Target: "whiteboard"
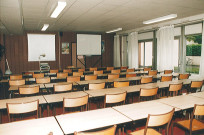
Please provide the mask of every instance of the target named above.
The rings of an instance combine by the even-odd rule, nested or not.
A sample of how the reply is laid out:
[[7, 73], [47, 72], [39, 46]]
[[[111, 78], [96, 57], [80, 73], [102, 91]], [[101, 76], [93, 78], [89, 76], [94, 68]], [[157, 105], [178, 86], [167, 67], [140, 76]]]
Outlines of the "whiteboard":
[[101, 35], [84, 34], [83, 34], [77, 34], [77, 55], [101, 55]]
[[[51, 34], [27, 34], [28, 42], [28, 61], [55, 61], [55, 35]], [[39, 55], [45, 55], [45, 57], [41, 56]]]

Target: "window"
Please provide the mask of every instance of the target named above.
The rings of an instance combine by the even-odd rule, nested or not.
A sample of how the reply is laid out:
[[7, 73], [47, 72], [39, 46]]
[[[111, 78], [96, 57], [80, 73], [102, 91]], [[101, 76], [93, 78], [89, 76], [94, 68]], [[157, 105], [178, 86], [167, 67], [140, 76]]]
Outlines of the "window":
[[153, 42], [151, 41], [145, 41], [143, 42], [139, 42], [139, 63], [140, 67], [144, 67], [146, 66], [151, 67], [152, 65], [152, 56]]

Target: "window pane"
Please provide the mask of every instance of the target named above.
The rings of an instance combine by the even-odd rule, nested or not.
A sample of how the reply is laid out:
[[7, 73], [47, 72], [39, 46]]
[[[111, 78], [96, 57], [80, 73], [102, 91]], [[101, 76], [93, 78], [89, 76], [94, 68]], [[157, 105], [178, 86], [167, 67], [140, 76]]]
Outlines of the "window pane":
[[144, 42], [140, 42], [142, 43], [139, 43], [140, 53], [139, 52], [140, 57], [139, 55], [140, 58], [140, 62], [139, 60], [140, 63], [139, 64], [140, 66], [144, 66]]
[[187, 43], [186, 46], [186, 72], [195, 73], [195, 74], [199, 74], [200, 63], [201, 53], [202, 36], [201, 34], [197, 35], [192, 35], [186, 36]]
[[145, 66], [152, 66], [152, 42], [145, 42]]

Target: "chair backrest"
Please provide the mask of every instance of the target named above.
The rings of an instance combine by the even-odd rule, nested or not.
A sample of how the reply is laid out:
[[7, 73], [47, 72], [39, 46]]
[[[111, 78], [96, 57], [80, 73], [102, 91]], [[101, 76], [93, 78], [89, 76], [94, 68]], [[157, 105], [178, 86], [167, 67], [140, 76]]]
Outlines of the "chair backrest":
[[173, 70], [164, 70], [164, 74], [172, 74], [173, 72]]
[[19, 87], [19, 94], [22, 95], [27, 95], [38, 94], [39, 93], [39, 89], [40, 89], [39, 85], [33, 86], [28, 86], [30, 85], [26, 86]]
[[67, 78], [67, 82], [75, 82], [80, 81], [80, 76], [68, 76]]
[[119, 74], [108, 74], [108, 79], [115, 79], [119, 78]]
[[65, 68], [75, 68], [75, 66], [71, 65], [73, 66], [68, 66]]
[[126, 69], [128, 69], [128, 67], [126, 66], [124, 67], [120, 67], [121, 70]]
[[89, 86], [89, 90], [100, 89], [104, 89], [105, 87], [105, 82], [101, 83], [90, 83]]
[[125, 87], [129, 86], [129, 82], [114, 82], [114, 87], [116, 88], [121, 87]]
[[174, 107], [170, 112], [162, 114], [155, 114], [157, 115], [153, 114], [148, 114], [148, 116], [146, 124], [144, 131], [144, 135], [148, 134], [147, 133], [148, 127], [158, 127], [164, 125], [166, 125], [166, 134], [168, 134], [170, 124], [175, 110]]
[[140, 88], [140, 97], [146, 97], [153, 96], [157, 95], [158, 89], [158, 87], [154, 87], [156, 88]]
[[135, 73], [133, 74], [126, 74], [126, 78], [131, 77], [136, 77], [138, 75]]
[[41, 84], [50, 83], [51, 80], [50, 77], [45, 77], [41, 78], [36, 78], [36, 82], [37, 84]]
[[126, 72], [135, 72], [135, 69], [133, 68], [129, 69], [127, 69]]
[[94, 70], [94, 75], [103, 74], [103, 70], [99, 70], [99, 71]]
[[12, 86], [16, 86], [25, 85], [25, 79], [20, 79], [22, 80], [9, 80], [9, 85]]
[[[63, 113], [65, 113], [65, 108], [68, 108], [81, 107], [85, 106], [85, 110], [89, 109], [88, 108], [87, 104], [88, 106], [88, 101], [89, 95], [85, 95], [85, 96], [73, 98], [63, 98]], [[81, 110], [82, 112], [82, 107]]]
[[23, 78], [22, 75], [10, 75], [10, 80], [19, 80]]
[[72, 69], [63, 69], [63, 72], [66, 73], [71, 73], [72, 71]]
[[56, 73], [60, 72], [56, 69], [50, 69], [50, 71], [48, 72], [52, 73]]
[[173, 75], [169, 76], [161, 76], [161, 82], [170, 81], [172, 81], [173, 77]]
[[68, 74], [67, 72], [59, 72], [61, 73], [57, 73], [57, 78], [65, 78], [69, 75]]
[[148, 75], [157, 75], [158, 71], [156, 70], [149, 70], [148, 73]]
[[153, 77], [151, 76], [147, 77], [142, 77], [140, 83], [142, 84], [151, 83], [153, 81]]
[[114, 67], [107, 67], [106, 69], [107, 71], [114, 70]]
[[144, 71], [148, 71], [152, 69], [150, 68], [144, 68]]
[[78, 72], [84, 72], [86, 70], [84, 69], [78, 69]]
[[36, 111], [36, 118], [38, 118], [38, 112], [39, 104], [39, 100], [36, 100], [34, 101], [22, 103], [8, 103], [6, 104], [8, 113], [9, 122], [11, 122], [12, 119], [11, 118], [12, 113], [13, 115], [18, 114], [22, 114]]
[[73, 72], [73, 76], [79, 76], [83, 75], [83, 72]]
[[178, 91], [182, 89], [183, 83], [180, 83], [176, 84], [169, 84], [169, 91]]
[[123, 92], [123, 93], [110, 94], [106, 94], [105, 96], [104, 107], [106, 107], [106, 104], [112, 104], [118, 103], [122, 102], [120, 103], [125, 104], [125, 100], [126, 98], [127, 92]]
[[116, 70], [111, 70], [111, 73], [120, 73], [121, 72], [120, 69], [114, 69]]
[[55, 84], [54, 87], [54, 91], [55, 93], [60, 92], [62, 92], [71, 91], [72, 89], [73, 84], [69, 83], [70, 84], [62, 84], [58, 83], [60, 84]]
[[179, 74], [178, 79], [180, 80], [184, 79], [188, 79], [190, 75], [191, 74]]
[[90, 67], [89, 70], [92, 71], [97, 71], [97, 67]]
[[85, 75], [85, 80], [96, 80], [97, 79], [97, 75]]
[[191, 88], [201, 88], [203, 84], [203, 81], [191, 81]]
[[98, 131], [92, 132], [74, 132], [74, 135], [115, 135], [116, 129], [117, 126], [115, 125], [113, 126], [112, 126], [106, 129]]
[[39, 73], [35, 74], [34, 72], [33, 77], [34, 78], [43, 78], [44, 77], [44, 73]]

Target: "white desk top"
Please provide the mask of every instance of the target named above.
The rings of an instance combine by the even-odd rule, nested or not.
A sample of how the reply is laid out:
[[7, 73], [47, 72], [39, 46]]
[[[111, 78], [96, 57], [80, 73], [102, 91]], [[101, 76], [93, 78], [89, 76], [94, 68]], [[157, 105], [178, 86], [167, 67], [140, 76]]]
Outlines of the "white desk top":
[[202, 92], [200, 92], [188, 94], [189, 96], [193, 96], [197, 97], [202, 98], [204, 99], [204, 91]]
[[125, 90], [118, 88], [109, 88], [105, 89], [100, 89], [94, 90], [90, 90], [84, 91], [93, 97], [105, 96], [105, 94], [113, 94], [125, 92]]
[[56, 120], [54, 117], [48, 117], [44, 118], [28, 120], [21, 121], [8, 123], [4, 124], [0, 124], [0, 134], [3, 135], [37, 135], [47, 135], [51, 132], [53, 132], [53, 135], [63, 135], [63, 133]]
[[30, 87], [38, 85], [41, 87], [39, 88], [45, 88], [44, 84], [33, 84], [31, 85], [27, 85], [15, 86], [11, 86], [9, 89], [9, 91], [13, 91], [18, 90], [19, 87]]
[[168, 105], [178, 108], [182, 109], [185, 110], [183, 109], [193, 108], [194, 106], [194, 104], [204, 104], [204, 99], [198, 97], [186, 95], [183, 95], [179, 96], [172, 97], [161, 99], [159, 99], [154, 101], [158, 102]]
[[6, 107], [6, 103], [17, 103], [28, 102], [33, 101], [39, 99], [39, 104], [46, 104], [47, 103], [44, 98], [43, 96], [31, 96], [33, 97], [28, 97], [18, 98], [6, 99], [0, 100], [0, 109], [5, 109]]
[[[148, 114], [162, 114], [168, 112], [169, 112], [174, 108], [172, 107], [158, 102], [152, 101], [148, 101], [144, 102], [136, 103], [132, 104], [124, 105], [114, 107], [112, 108], [120, 112], [126, 116], [132, 119], [133, 120], [138, 120], [143, 119], [148, 117]], [[176, 108], [176, 111], [180, 110]]]
[[91, 83], [101, 83], [106, 82], [106, 79], [96, 79], [98, 80], [93, 80], [81, 81], [75, 82], [78, 83], [79, 85], [83, 85]]
[[58, 82], [60, 83], [50, 83], [44, 84], [45, 86], [45, 88], [53, 88], [55, 84], [59, 85], [62, 84], [63, 85], [64, 84], [68, 84], [79, 85], [77, 83], [73, 82], [74, 83], [66, 82]]
[[66, 114], [56, 116], [56, 118], [58, 121], [65, 134], [68, 134], [73, 133], [76, 131], [82, 131], [94, 129], [108, 126], [116, 124], [127, 123], [125, 122], [130, 122], [131, 120], [115, 110], [111, 108], [103, 108], [105, 109], [100, 109], [83, 112]]
[[[78, 91], [76, 92], [62, 93], [58, 94], [44, 95], [43, 95], [46, 101], [49, 103], [62, 102], [64, 97], [69, 98], [74, 98], [84, 96], [88, 94], [82, 91]], [[89, 96], [90, 98], [90, 95]]]

